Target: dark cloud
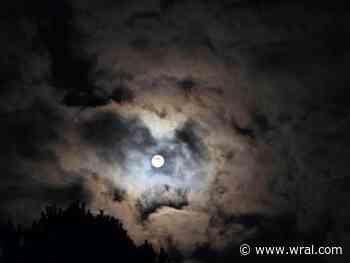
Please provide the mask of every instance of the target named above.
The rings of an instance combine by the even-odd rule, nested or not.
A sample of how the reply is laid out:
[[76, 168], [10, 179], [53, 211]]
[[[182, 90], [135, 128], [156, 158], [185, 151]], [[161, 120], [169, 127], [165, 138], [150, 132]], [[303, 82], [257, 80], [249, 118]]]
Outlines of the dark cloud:
[[[89, 201], [89, 194], [84, 188], [81, 178], [75, 182], [62, 186], [57, 186], [48, 184], [32, 183], [27, 179], [27, 182], [23, 182], [24, 178], [31, 178], [33, 177], [30, 174], [17, 176], [18, 182], [8, 185], [6, 189], [2, 189], [1, 194], [1, 206], [8, 204], [8, 202], [31, 200], [33, 200], [41, 205], [45, 203], [53, 203], [61, 205], [64, 205], [76, 200], [79, 200], [87, 202]], [[10, 177], [16, 177], [14, 173]]]
[[172, 8], [176, 3], [180, 2], [181, 1], [169, 0], [161, 0], [159, 1], [160, 5], [160, 9], [163, 11], [167, 11], [167, 10]]
[[177, 82], [178, 87], [186, 94], [189, 95], [195, 86], [196, 85], [195, 81], [191, 78], [186, 78]]
[[188, 197], [187, 199], [188, 190], [181, 188], [175, 188], [171, 186], [167, 185], [159, 185], [161, 186], [151, 188], [143, 193], [137, 201], [137, 207], [139, 210], [142, 221], [147, 220], [149, 216], [153, 213], [157, 212], [157, 210], [163, 207], [171, 207], [176, 209], [180, 209], [188, 205]]
[[[57, 145], [66, 143], [61, 132], [64, 125], [64, 121], [59, 108], [42, 99], [37, 99], [27, 108], [1, 114], [1, 125], [0, 136], [1, 152], [0, 163], [1, 173], [0, 178], [1, 182], [0, 191], [0, 210], [7, 216], [15, 216], [15, 213], [23, 213], [22, 208], [16, 207], [21, 203], [28, 203], [28, 209], [34, 209], [30, 213], [22, 215], [24, 221], [36, 214], [42, 205], [49, 202], [63, 205], [75, 200], [89, 200], [88, 193], [84, 189], [83, 182], [79, 174], [68, 174], [60, 167], [55, 149]], [[41, 170], [42, 165], [49, 167], [49, 169]], [[21, 218], [13, 218], [17, 221]], [[35, 208], [31, 208], [32, 204]]]
[[184, 144], [188, 147], [192, 154], [195, 158], [202, 158], [206, 156], [207, 152], [206, 153], [206, 148], [201, 138], [198, 133], [199, 133], [200, 128], [199, 124], [192, 120], [188, 120], [183, 126], [176, 130], [176, 135], [175, 133], [176, 138], [179, 142]]
[[267, 117], [262, 113], [254, 113], [252, 117], [253, 123], [253, 124], [256, 128], [256, 129], [259, 133], [264, 134], [272, 129], [274, 129], [273, 128], [270, 123]]
[[128, 27], [132, 27], [145, 26], [146, 23], [149, 22], [160, 22], [161, 20], [161, 16], [159, 12], [155, 11], [145, 11], [143, 12], [137, 12], [132, 14], [125, 22], [125, 23]]
[[[86, 189], [82, 174], [68, 174], [60, 168], [55, 168], [54, 162], [52, 165], [52, 174], [46, 174], [41, 171], [29, 170], [25, 171], [17, 162], [17, 168], [12, 167], [12, 170], [3, 170], [1, 176], [2, 184], [0, 187], [0, 210], [4, 216], [0, 218], [0, 221], [5, 220], [10, 218], [16, 222], [22, 223], [27, 221], [40, 213], [40, 209], [46, 204], [56, 204], [60, 206], [66, 206], [71, 202], [79, 200], [88, 203], [91, 199], [91, 193]], [[64, 182], [57, 184], [52, 180], [55, 175], [59, 175]]]
[[51, 153], [48, 147], [51, 144], [57, 143], [61, 140], [57, 129], [63, 121], [57, 110], [46, 102], [37, 99], [28, 109], [20, 110], [4, 114], [1, 117], [2, 127], [1, 132], [1, 139], [2, 149], [6, 155], [17, 154], [23, 157], [33, 159], [38, 159], [42, 160], [50, 157]]
[[124, 86], [119, 86], [113, 90], [113, 92], [111, 96], [111, 99], [118, 103], [124, 103], [131, 102], [133, 101], [135, 96], [133, 92], [128, 88]]
[[102, 93], [95, 84], [94, 75], [97, 63], [95, 55], [88, 55], [82, 47], [83, 40], [88, 37], [78, 26], [76, 22], [76, 18], [80, 11], [74, 8], [71, 1], [67, 0], [61, 1], [52, 1], [40, 0], [30, 4], [22, 3], [25, 11], [23, 15], [27, 18], [36, 30], [35, 41], [37, 48], [39, 52], [48, 54], [50, 61], [50, 70], [49, 79], [51, 84], [64, 95], [62, 103], [67, 106], [95, 107], [108, 104], [110, 100], [109, 97]]
[[149, 49], [151, 45], [152, 44], [150, 39], [146, 37], [138, 37], [131, 41], [130, 42], [130, 46], [136, 50], [137, 51], [143, 51]]
[[33, 12], [33, 19], [37, 24], [39, 37], [51, 56], [51, 66], [52, 80], [55, 87], [65, 90], [79, 90], [83, 91], [92, 90], [93, 88], [89, 79], [90, 72], [94, 63], [82, 55], [76, 47], [78, 46], [82, 36], [81, 31], [78, 31], [75, 22], [75, 11], [69, 1], [47, 1], [43, 0], [35, 3], [32, 8]]
[[[1, 154], [0, 160], [1, 174], [1, 192], [4, 196], [3, 200], [14, 201], [10, 199], [17, 200], [21, 195], [27, 197], [34, 194], [40, 193], [39, 189], [43, 190], [43, 186], [35, 185], [35, 177], [40, 175], [40, 171], [32, 171], [29, 169], [25, 170], [23, 162], [27, 161], [32, 162], [48, 162], [53, 163], [57, 162], [56, 156], [51, 147], [61, 141], [56, 129], [60, 126], [61, 118], [54, 108], [41, 101], [36, 101], [29, 109], [8, 113], [3, 115], [1, 120], [2, 124], [2, 128], [0, 132]], [[35, 199], [34, 195], [32, 198]]]
[[81, 130], [82, 135], [86, 142], [94, 146], [99, 156], [104, 160], [111, 162], [118, 161], [122, 166], [129, 151], [137, 150], [136, 151], [144, 152], [146, 147], [150, 147], [155, 145], [155, 140], [146, 126], [138, 119], [129, 119], [114, 113], [98, 113], [93, 119], [88, 121], [82, 125]]
[[253, 128], [249, 127], [240, 127], [240, 126], [234, 118], [232, 118], [231, 124], [234, 131], [241, 135], [251, 137], [249, 138], [255, 139], [256, 137], [256, 132]]

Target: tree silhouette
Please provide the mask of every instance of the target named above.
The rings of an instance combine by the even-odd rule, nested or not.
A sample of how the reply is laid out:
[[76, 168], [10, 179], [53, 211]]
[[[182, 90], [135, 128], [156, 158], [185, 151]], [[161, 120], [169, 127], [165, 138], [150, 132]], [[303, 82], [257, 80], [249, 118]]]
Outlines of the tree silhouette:
[[166, 253], [162, 248], [158, 256], [150, 243], [146, 240], [144, 244], [138, 247], [134, 243], [129, 236], [119, 220], [104, 214], [102, 210], [98, 215], [93, 215], [90, 211], [85, 209], [85, 205], [77, 202], [72, 204], [65, 210], [60, 209], [55, 206], [48, 206], [42, 214], [39, 220], [34, 222], [30, 228], [23, 230], [10, 223], [0, 228], [0, 262], [11, 263], [34, 262], [38, 263], [59, 262], [125, 262], [163, 263], [170, 262]]

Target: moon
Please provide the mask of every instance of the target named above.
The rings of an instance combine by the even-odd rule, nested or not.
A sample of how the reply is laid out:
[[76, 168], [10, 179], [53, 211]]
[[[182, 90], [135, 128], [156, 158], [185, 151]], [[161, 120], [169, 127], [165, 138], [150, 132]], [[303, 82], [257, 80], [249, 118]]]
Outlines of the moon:
[[152, 166], [156, 168], [160, 168], [165, 164], [165, 160], [163, 156], [158, 154], [157, 154], [153, 156], [151, 160], [151, 162]]

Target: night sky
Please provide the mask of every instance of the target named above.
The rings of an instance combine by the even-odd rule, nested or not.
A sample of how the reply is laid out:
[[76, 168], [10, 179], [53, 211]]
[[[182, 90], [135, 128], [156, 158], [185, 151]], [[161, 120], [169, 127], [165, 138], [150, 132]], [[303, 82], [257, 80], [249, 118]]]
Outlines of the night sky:
[[[349, 163], [350, 149], [350, 73], [349, 10], [339, 1], [328, 2], [255, 0], [190, 1], [154, 0], [145, 1], [79, 0], [38, 0], [34, 1], [8, 0], [0, 2], [0, 224], [10, 219], [19, 224], [30, 224], [48, 203], [64, 207], [76, 200], [83, 201], [95, 213], [101, 209], [121, 220], [135, 243], [142, 243], [146, 238], [155, 246], [176, 249], [188, 259], [201, 246], [213, 253], [225, 253], [243, 242], [273, 233], [279, 237], [294, 235], [343, 246], [345, 251], [350, 241]], [[160, 169], [150, 165], [154, 154], [161, 154], [166, 161]], [[202, 262], [198, 259], [190, 260], [185, 262]]]

